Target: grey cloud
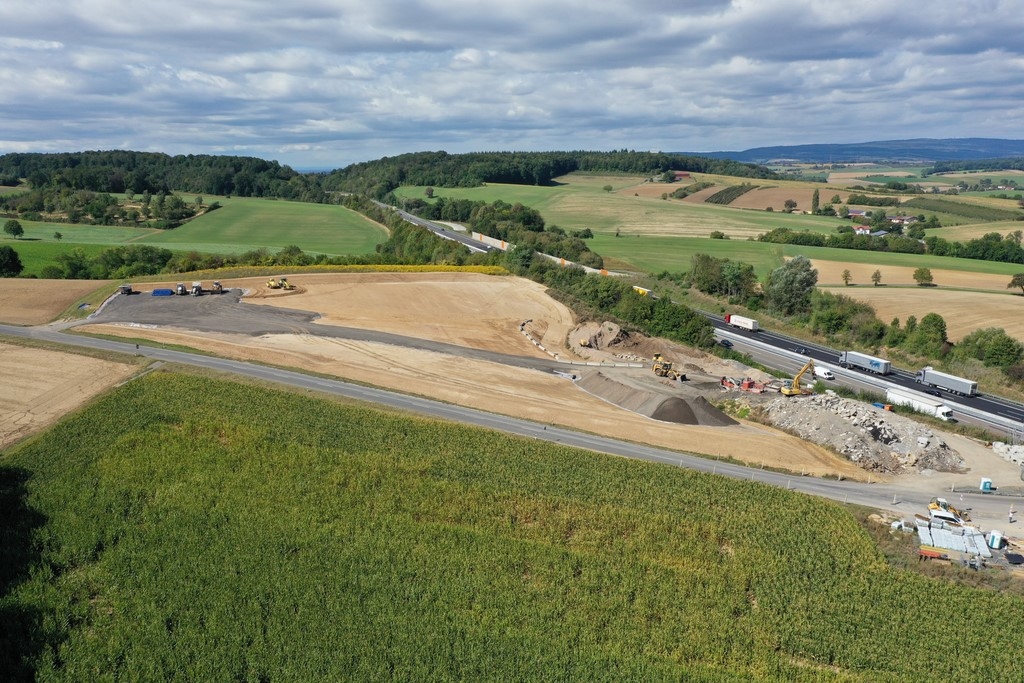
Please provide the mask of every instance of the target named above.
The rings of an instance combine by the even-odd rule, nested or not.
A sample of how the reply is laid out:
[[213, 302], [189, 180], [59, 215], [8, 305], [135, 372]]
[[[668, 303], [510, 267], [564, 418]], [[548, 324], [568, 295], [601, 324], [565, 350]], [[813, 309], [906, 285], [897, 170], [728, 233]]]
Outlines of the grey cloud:
[[619, 148], [708, 151], [774, 144], [907, 137], [1020, 137], [1024, 68], [1018, 44], [1024, 21], [1014, 2], [936, 0], [924, 6], [890, 1], [785, 0], [673, 2], [669, 0], [482, 3], [472, 0], [296, 0], [290, 3], [238, 0], [133, 3], [129, 12], [116, 0], [81, 0], [72, 6], [57, 0], [10, 0], [0, 5], [0, 76], [8, 86], [0, 103], [0, 151], [105, 148], [162, 149], [171, 153], [240, 150], [298, 165], [337, 165], [415, 150]]

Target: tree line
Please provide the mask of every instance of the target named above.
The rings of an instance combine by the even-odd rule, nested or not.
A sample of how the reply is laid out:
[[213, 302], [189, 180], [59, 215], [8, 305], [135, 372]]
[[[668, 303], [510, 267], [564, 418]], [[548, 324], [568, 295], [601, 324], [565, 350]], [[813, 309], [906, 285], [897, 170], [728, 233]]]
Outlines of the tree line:
[[830, 235], [808, 231], [795, 231], [788, 228], [780, 227], [758, 236], [757, 240], [763, 242], [884, 252], [925, 254], [999, 262], [1024, 264], [1024, 247], [1022, 243], [1022, 231], [1018, 230], [1004, 235], [994, 232], [963, 242], [952, 241], [933, 235], [920, 239], [894, 232], [883, 236], [857, 235], [847, 226], [841, 226], [842, 233]]
[[451, 187], [475, 187], [488, 182], [533, 185], [548, 185], [557, 177], [574, 171], [630, 173], [653, 176], [676, 170], [755, 178], [775, 179], [778, 175], [763, 166], [727, 160], [685, 155], [622, 150], [613, 152], [497, 152], [450, 154], [442, 151], [413, 153], [355, 164], [329, 173], [323, 179], [323, 187], [328, 192], [357, 192], [382, 200], [396, 188], [405, 185]]
[[[763, 310], [793, 323], [805, 326], [812, 333], [823, 337], [834, 345], [875, 350], [884, 347], [901, 350], [909, 355], [931, 359], [978, 361], [987, 367], [997, 367], [1013, 380], [1024, 380], [1024, 344], [1011, 337], [1002, 328], [985, 328], [974, 331], [955, 344], [948, 339], [945, 319], [937, 313], [928, 313], [919, 320], [911, 314], [902, 322], [896, 317], [887, 324], [879, 319], [871, 305], [846, 296], [816, 289], [818, 273], [805, 256], [797, 256], [771, 272], [763, 283], [759, 283], [751, 265], [705, 254], [694, 254], [689, 272], [676, 274], [662, 273], [661, 278], [670, 278], [693, 287], [706, 294], [727, 299], [731, 303], [755, 311]], [[1013, 277], [1007, 287], [1024, 287], [1024, 272]], [[915, 279], [931, 281], [930, 273], [915, 274]]]
[[67, 153], [11, 153], [0, 156], [0, 176], [8, 184], [17, 185], [10, 180], [25, 179], [32, 189], [47, 188], [90, 191], [100, 193], [122, 193], [130, 191], [136, 194], [179, 191], [193, 193], [250, 197], [275, 197], [308, 201], [322, 201], [324, 196], [316, 175], [299, 173], [287, 166], [253, 157], [206, 155], [170, 155], [159, 153], [124, 151], [86, 151]]

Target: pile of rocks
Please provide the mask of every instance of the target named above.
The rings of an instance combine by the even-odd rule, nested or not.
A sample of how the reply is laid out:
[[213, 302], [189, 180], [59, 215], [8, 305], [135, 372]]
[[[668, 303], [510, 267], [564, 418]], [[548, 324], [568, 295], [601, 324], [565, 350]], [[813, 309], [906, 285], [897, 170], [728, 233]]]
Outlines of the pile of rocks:
[[862, 402], [848, 400], [832, 394], [819, 394], [811, 396], [774, 398], [761, 406], [761, 412], [767, 422], [812, 442], [831, 448], [866, 470], [897, 474], [912, 471], [932, 470], [958, 473], [967, 471], [963, 458], [929, 428], [913, 420]]

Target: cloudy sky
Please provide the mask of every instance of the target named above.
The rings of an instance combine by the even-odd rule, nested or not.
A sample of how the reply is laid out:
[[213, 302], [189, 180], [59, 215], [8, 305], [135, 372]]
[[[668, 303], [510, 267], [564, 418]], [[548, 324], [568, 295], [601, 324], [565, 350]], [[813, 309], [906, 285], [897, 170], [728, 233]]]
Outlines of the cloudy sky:
[[259, 156], [302, 168], [327, 168], [414, 151], [621, 149], [676, 151], [738, 150], [765, 145], [864, 141], [924, 137], [1024, 137], [1024, 3], [1020, 0], [854, 0], [304, 0], [2, 0], [0, 16], [0, 152], [115, 149]]

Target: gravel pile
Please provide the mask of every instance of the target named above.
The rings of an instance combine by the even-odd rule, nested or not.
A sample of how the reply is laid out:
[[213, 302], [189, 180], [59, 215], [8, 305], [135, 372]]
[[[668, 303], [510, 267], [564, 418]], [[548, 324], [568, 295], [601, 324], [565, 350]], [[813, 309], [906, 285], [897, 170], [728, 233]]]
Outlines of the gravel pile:
[[967, 471], [963, 458], [927, 427], [911, 419], [859, 402], [828, 394], [808, 396], [775, 398], [759, 407], [768, 422], [809, 441], [830, 447], [866, 470], [895, 474], [927, 470], [962, 473]]

